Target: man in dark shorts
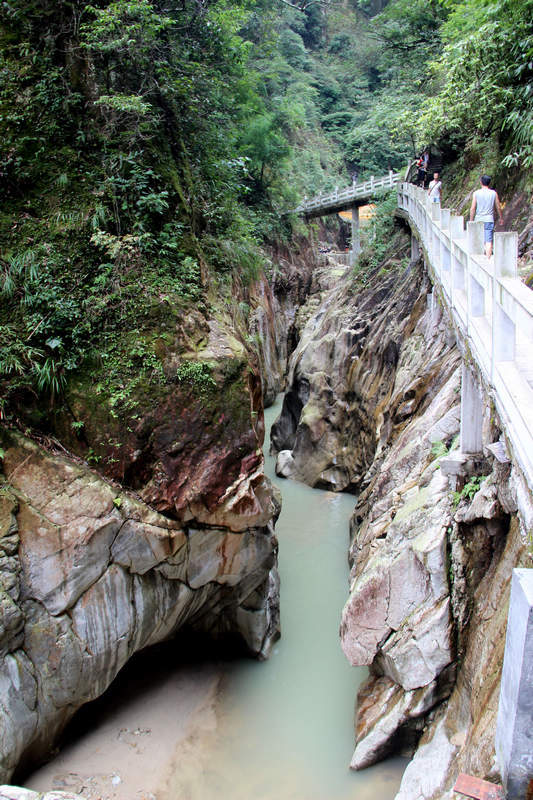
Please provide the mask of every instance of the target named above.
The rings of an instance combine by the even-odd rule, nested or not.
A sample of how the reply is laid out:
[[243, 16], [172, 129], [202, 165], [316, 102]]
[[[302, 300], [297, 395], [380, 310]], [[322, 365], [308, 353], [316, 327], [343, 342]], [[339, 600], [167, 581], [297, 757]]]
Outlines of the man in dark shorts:
[[492, 256], [493, 246], [494, 220], [494, 210], [498, 211], [499, 223], [503, 223], [500, 201], [497, 192], [490, 188], [491, 178], [487, 175], [482, 175], [480, 179], [482, 188], [474, 192], [470, 213], [470, 221], [480, 221], [484, 223], [484, 243], [485, 255], [490, 258]]

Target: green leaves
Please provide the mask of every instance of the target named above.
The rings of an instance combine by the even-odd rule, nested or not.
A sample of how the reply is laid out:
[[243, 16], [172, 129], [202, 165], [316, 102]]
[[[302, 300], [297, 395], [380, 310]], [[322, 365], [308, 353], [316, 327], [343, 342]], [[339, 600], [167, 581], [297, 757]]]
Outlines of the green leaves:
[[95, 105], [105, 107], [113, 110], [119, 112], [141, 116], [145, 116], [151, 111], [151, 105], [143, 101], [141, 97], [134, 95], [115, 94], [117, 95], [102, 95], [95, 101]]
[[504, 160], [507, 164], [520, 163], [529, 167], [533, 161], [533, 115], [531, 102], [533, 90], [533, 34], [531, 21], [533, 17], [533, 0], [467, 0], [456, 2], [449, 1], [451, 13], [442, 30], [446, 46], [442, 54], [432, 65], [433, 74], [439, 85], [437, 94], [426, 107], [420, 122], [420, 130], [427, 140], [455, 132], [465, 141], [472, 137], [501, 132], [509, 139], [503, 142], [507, 154]]
[[127, 54], [135, 60], [147, 59], [152, 53], [152, 47], [159, 41], [161, 33], [174, 25], [174, 20], [157, 12], [153, 4], [144, 0], [117, 0], [102, 8], [87, 4], [84, 11], [94, 16], [92, 21], [84, 23], [81, 28], [83, 46], [116, 57]]
[[483, 482], [487, 476], [482, 475], [480, 476], [471, 476], [460, 491], [455, 491], [452, 493], [452, 497], [454, 508], [458, 506], [460, 501], [464, 499], [471, 501], [475, 495], [480, 489]]
[[216, 381], [211, 377], [212, 366], [209, 362], [192, 361], [188, 361], [179, 366], [176, 372], [176, 379], [178, 383], [188, 385], [201, 397], [206, 397], [216, 389]]

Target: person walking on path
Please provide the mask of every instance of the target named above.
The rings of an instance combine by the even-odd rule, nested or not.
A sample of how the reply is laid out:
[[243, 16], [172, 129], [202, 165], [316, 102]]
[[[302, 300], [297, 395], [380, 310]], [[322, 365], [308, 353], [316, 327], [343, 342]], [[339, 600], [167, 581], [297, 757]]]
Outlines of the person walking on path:
[[417, 186], [424, 188], [426, 178], [427, 164], [426, 153], [422, 153], [417, 162]]
[[484, 223], [484, 241], [485, 255], [490, 258], [493, 250], [494, 218], [494, 212], [497, 212], [500, 225], [503, 221], [501, 207], [498, 195], [496, 191], [490, 188], [491, 178], [487, 175], [482, 175], [480, 179], [481, 183], [481, 188], [474, 192], [470, 213], [470, 221], [480, 221]]
[[440, 202], [442, 182], [440, 181], [438, 172], [434, 172], [433, 176], [433, 180], [429, 184], [428, 190], [428, 195], [429, 199], [433, 202]]

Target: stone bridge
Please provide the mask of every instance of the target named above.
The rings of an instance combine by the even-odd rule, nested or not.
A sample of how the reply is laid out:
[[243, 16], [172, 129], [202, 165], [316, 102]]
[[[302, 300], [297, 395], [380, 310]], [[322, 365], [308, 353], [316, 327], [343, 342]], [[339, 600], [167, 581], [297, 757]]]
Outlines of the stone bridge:
[[293, 212], [299, 214], [309, 219], [341, 211], [351, 210], [352, 214], [352, 240], [351, 261], [352, 265], [360, 250], [359, 221], [359, 207], [367, 204], [378, 195], [391, 190], [395, 186], [405, 177], [410, 169], [410, 165], [405, 174], [391, 171], [386, 175], [378, 178], [372, 177], [364, 183], [354, 183], [350, 186], [340, 190], [337, 188], [329, 194], [320, 194], [311, 199], [305, 197], [303, 202]]

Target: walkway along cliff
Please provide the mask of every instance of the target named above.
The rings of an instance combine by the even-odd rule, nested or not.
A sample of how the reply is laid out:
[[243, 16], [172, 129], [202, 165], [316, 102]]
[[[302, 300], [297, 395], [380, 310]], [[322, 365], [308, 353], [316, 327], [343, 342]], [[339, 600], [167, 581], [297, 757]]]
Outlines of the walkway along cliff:
[[[406, 232], [393, 257], [358, 282], [348, 275], [340, 281], [308, 324], [292, 359], [283, 410], [273, 433], [280, 474], [319, 486], [359, 493], [351, 525], [351, 585], [341, 624], [342, 646], [351, 663], [370, 666], [370, 676], [359, 696], [353, 768], [363, 768], [394, 750], [419, 747], [404, 775], [399, 800], [447, 797], [460, 770], [496, 781], [501, 777], [495, 758], [495, 738], [511, 573], [514, 566], [532, 567], [530, 532], [533, 520], [533, 508], [525, 461], [515, 452], [490, 386], [463, 346], [458, 348], [458, 329], [447, 313], [444, 300], [429, 279], [430, 254], [444, 245], [422, 234], [420, 248]], [[465, 427], [465, 410], [475, 400], [474, 421]], [[465, 446], [474, 433], [476, 447]]]

